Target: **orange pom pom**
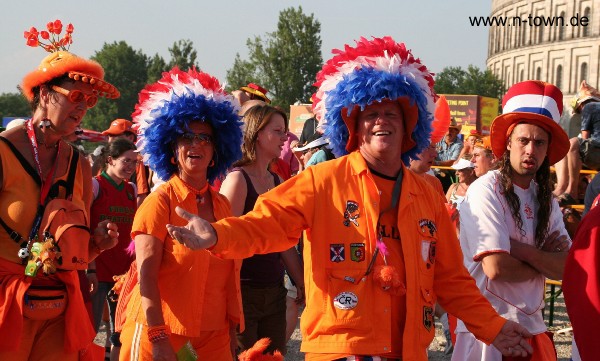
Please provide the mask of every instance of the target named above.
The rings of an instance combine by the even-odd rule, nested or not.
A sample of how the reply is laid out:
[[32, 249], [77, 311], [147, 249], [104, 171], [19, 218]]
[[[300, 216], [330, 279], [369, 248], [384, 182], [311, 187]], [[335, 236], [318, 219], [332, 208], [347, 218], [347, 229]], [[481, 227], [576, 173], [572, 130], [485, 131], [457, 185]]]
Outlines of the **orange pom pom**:
[[269, 338], [262, 338], [255, 343], [251, 348], [246, 350], [239, 355], [238, 358], [239, 361], [283, 361], [284, 359], [283, 355], [279, 351], [275, 351], [272, 355], [270, 354], [264, 354], [264, 350], [268, 347], [271, 342]]
[[378, 283], [382, 290], [387, 291], [395, 295], [404, 295], [406, 292], [406, 288], [404, 284], [400, 279], [400, 277], [395, 267], [386, 265], [379, 265], [375, 267], [373, 272], [375, 281]]

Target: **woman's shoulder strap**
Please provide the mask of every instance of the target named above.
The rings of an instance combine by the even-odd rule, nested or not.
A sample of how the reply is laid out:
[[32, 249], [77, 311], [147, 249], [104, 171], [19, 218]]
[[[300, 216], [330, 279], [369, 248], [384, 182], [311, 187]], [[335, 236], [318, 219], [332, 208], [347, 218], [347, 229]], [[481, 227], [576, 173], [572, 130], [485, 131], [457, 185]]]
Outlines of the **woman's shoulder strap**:
[[22, 166], [27, 173], [31, 176], [38, 186], [41, 186], [41, 180], [39, 175], [37, 172], [25, 158], [17, 148], [6, 138], [0, 135], [0, 140], [4, 142], [9, 148]]

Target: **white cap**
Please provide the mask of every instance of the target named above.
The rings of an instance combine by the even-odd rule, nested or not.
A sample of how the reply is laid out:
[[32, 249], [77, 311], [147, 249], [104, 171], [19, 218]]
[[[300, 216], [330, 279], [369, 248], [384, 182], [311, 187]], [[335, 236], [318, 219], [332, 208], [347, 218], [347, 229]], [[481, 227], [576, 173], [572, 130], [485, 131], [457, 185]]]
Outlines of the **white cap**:
[[463, 158], [462, 158], [450, 167], [456, 170], [461, 170], [467, 168], [472, 168], [475, 166], [474, 163], [471, 162]]
[[301, 147], [296, 147], [292, 149], [295, 152], [302, 151], [313, 148], [322, 146], [328, 144], [329, 142], [326, 138], [322, 137], [319, 138]]

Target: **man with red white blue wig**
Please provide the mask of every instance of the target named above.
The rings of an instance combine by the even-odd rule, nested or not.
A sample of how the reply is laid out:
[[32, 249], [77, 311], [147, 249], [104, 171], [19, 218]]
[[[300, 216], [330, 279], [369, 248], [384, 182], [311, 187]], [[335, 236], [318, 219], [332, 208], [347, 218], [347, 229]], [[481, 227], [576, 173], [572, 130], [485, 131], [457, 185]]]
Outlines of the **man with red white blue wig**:
[[[503, 114], [496, 117], [491, 126], [491, 145], [493, 153], [499, 160], [499, 169], [491, 171], [482, 176], [469, 187], [461, 212], [461, 224], [460, 239], [465, 265], [477, 283], [481, 291], [501, 315], [524, 326], [534, 337], [529, 341], [534, 349], [532, 360], [556, 360], [556, 354], [551, 338], [547, 334], [543, 317], [545, 278], [561, 280], [571, 241], [564, 225], [558, 202], [553, 198], [550, 180], [550, 166], [564, 157], [569, 148], [568, 136], [559, 124], [562, 107], [562, 94], [556, 86], [539, 81], [523, 81], [512, 86], [503, 98]], [[459, 322], [453, 360], [473, 360], [502, 361], [502, 355], [494, 346], [481, 343]]]
[[304, 245], [306, 307], [301, 319], [302, 347], [306, 361], [343, 360], [427, 360], [427, 349], [435, 333], [433, 317], [435, 303], [439, 302], [448, 311], [464, 319], [477, 337], [500, 348], [508, 356], [525, 356], [530, 349], [523, 337], [529, 335], [524, 328], [499, 316], [480, 293], [466, 270], [460, 264], [462, 257], [454, 231], [441, 196], [423, 179], [406, 169], [409, 160], [428, 146], [435, 103], [432, 74], [405, 46], [389, 37], [369, 39], [361, 38], [354, 46], [346, 45], [343, 50], [337, 50], [317, 76], [318, 91], [313, 96], [313, 109], [337, 158], [311, 167], [261, 196], [252, 211], [239, 218], [230, 218], [211, 224], [186, 212], [178, 211], [189, 222], [186, 227], [167, 226], [172, 236], [192, 249], [209, 248], [225, 257], [245, 258], [255, 253], [283, 251], [296, 243], [300, 231], [307, 229]]

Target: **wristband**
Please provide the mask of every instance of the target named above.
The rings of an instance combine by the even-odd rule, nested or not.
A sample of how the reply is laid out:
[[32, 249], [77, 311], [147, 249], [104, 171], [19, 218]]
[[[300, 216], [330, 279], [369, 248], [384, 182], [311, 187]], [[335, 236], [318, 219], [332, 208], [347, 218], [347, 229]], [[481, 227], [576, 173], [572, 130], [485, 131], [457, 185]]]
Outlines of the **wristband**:
[[149, 326], [148, 329], [147, 334], [148, 340], [152, 343], [156, 343], [162, 340], [168, 339], [171, 333], [169, 329], [168, 329], [166, 325], [160, 325], [158, 326]]

